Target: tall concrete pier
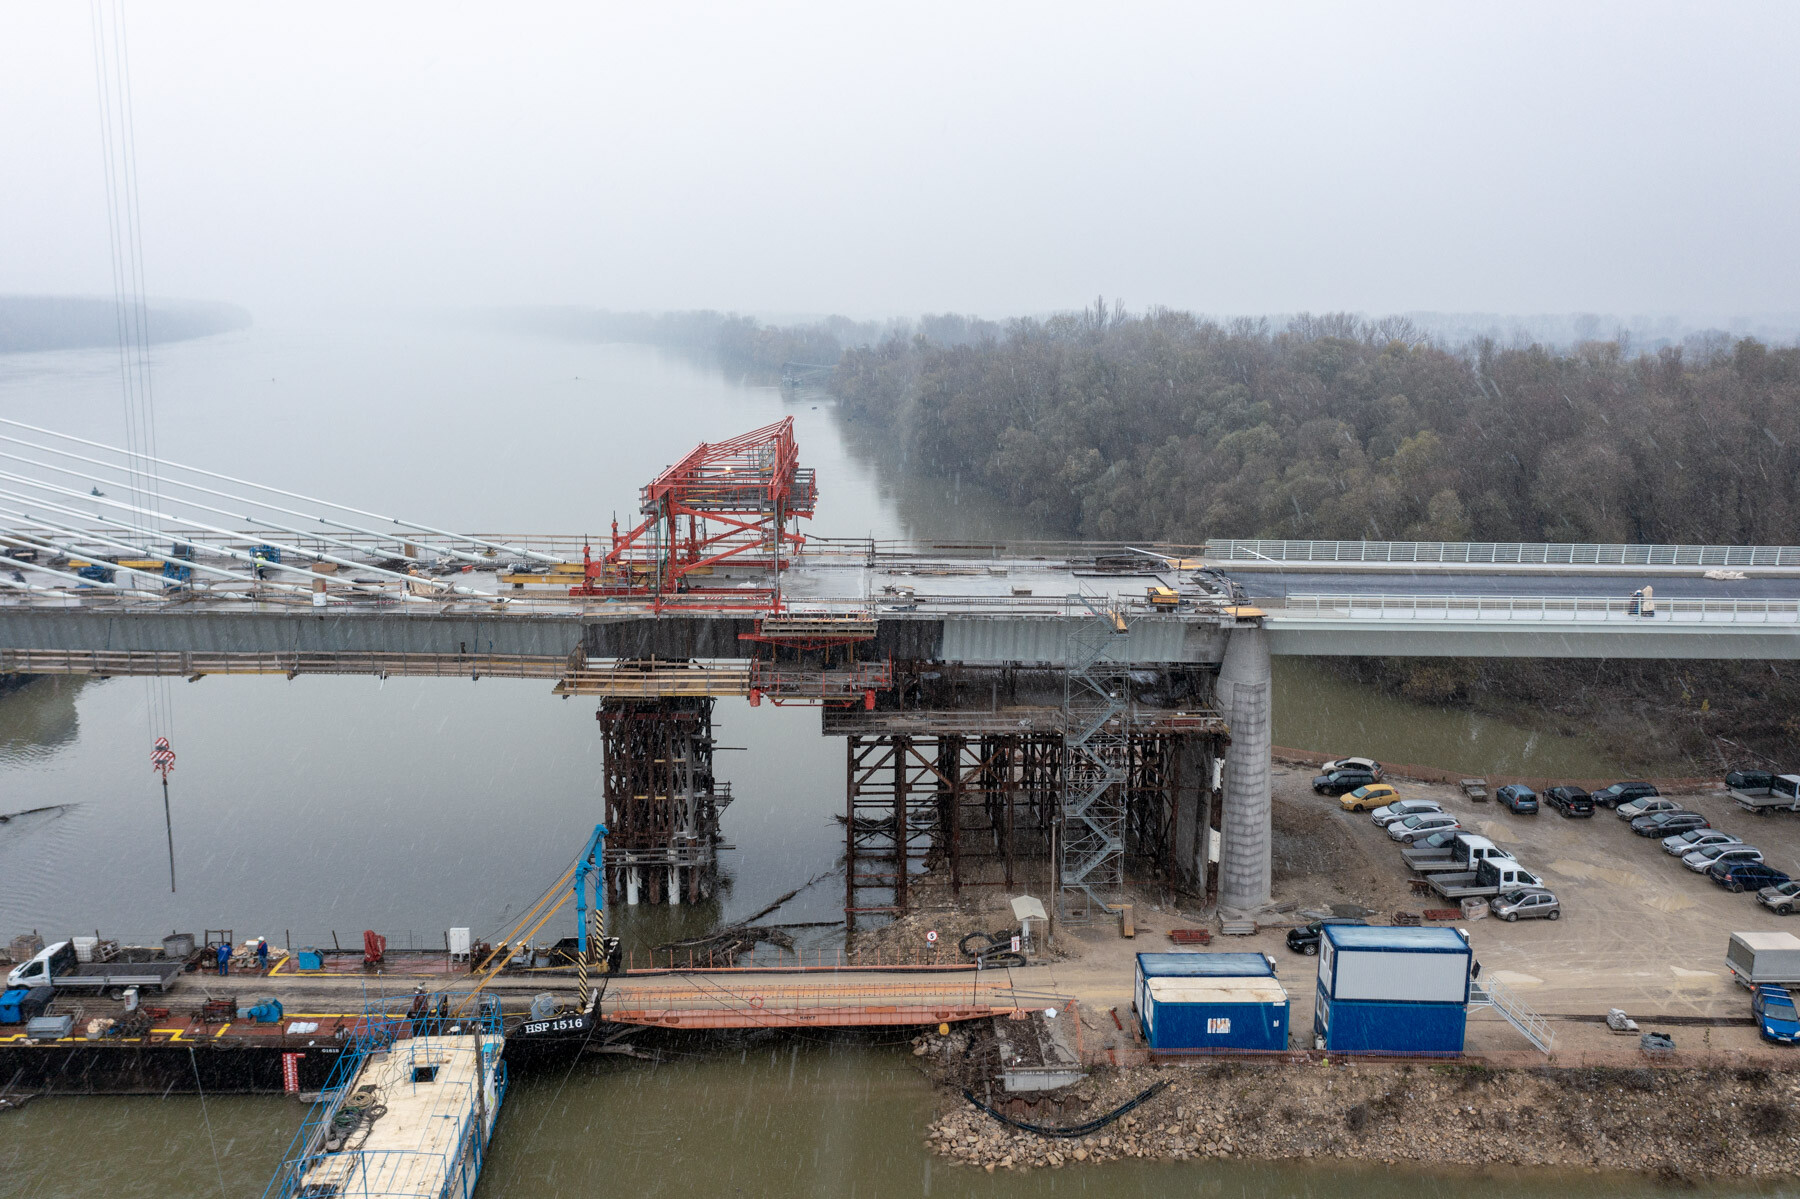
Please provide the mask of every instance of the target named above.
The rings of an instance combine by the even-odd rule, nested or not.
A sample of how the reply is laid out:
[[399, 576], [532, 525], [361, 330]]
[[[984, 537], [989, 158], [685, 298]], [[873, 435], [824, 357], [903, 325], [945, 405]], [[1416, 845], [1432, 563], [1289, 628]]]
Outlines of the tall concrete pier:
[[1226, 757], [1223, 778], [1219, 904], [1224, 909], [1253, 910], [1269, 902], [1271, 895], [1271, 726], [1272, 680], [1268, 635], [1262, 627], [1238, 626], [1229, 632], [1217, 685], [1218, 703], [1230, 730], [1231, 742]]

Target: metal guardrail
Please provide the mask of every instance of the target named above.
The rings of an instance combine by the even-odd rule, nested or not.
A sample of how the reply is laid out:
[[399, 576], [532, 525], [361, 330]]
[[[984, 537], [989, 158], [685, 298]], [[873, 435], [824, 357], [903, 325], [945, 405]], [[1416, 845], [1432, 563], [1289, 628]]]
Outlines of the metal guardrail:
[[1557, 543], [1473, 543], [1249, 540], [1223, 539], [1206, 542], [1205, 555], [1209, 560], [1233, 562], [1267, 562], [1510, 565], [1753, 567], [1800, 567], [1800, 546], [1646, 545]]
[[1618, 597], [1541, 596], [1531, 597], [1435, 595], [1300, 594], [1254, 601], [1270, 617], [1306, 619], [1435, 620], [1517, 620], [1583, 622], [1735, 623], [1800, 624], [1800, 600], [1760, 599], [1655, 599], [1646, 614], [1634, 599]]

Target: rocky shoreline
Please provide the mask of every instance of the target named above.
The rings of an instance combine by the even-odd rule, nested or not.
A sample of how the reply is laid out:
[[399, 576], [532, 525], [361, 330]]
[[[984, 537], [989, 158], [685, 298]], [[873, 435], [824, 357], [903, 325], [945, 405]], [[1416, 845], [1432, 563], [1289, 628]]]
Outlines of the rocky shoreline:
[[1044, 1114], [1016, 1114], [1022, 1121], [1067, 1128], [1108, 1113], [1159, 1081], [1170, 1085], [1142, 1105], [1091, 1136], [1063, 1139], [1015, 1130], [965, 1102], [947, 1045], [921, 1044], [944, 1069], [945, 1103], [927, 1132], [927, 1147], [955, 1164], [993, 1171], [1054, 1168], [1121, 1159], [1336, 1159], [1378, 1163], [1429, 1162], [1444, 1166], [1505, 1166], [1649, 1172], [1668, 1180], [1792, 1176], [1800, 1172], [1800, 1073], [1762, 1068], [1491, 1068], [1467, 1062], [1419, 1063], [1331, 1060], [1312, 1065], [1227, 1061], [1101, 1070], [1059, 1095]]

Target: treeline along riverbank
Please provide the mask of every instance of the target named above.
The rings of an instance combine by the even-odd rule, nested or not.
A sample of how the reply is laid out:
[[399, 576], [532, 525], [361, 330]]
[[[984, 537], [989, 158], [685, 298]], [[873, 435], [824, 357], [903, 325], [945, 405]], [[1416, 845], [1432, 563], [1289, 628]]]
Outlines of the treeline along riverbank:
[[[94, 348], [117, 346], [120, 335], [120, 318], [116, 303], [111, 299], [57, 296], [0, 296], [0, 353]], [[152, 343], [166, 343], [243, 329], [253, 324], [250, 312], [238, 306], [214, 302], [154, 300], [147, 302], [144, 326]]]
[[[1479, 340], [1447, 349], [1403, 317], [1373, 321], [1342, 315], [1220, 322], [1166, 309], [1134, 316], [1100, 303], [1085, 311], [997, 323], [950, 315], [882, 325], [838, 318], [790, 328], [723, 313], [612, 314], [572, 309], [513, 311], [514, 326], [597, 340], [635, 340], [690, 348], [730, 371], [776, 377], [783, 362], [836, 363], [831, 383], [846, 418], [878, 431], [893, 450], [886, 468], [926, 474], [1002, 496], [1051, 533], [1114, 540], [1202, 541], [1210, 537], [1746, 544], [1792, 543], [1800, 520], [1800, 349], [1711, 334], [1636, 355], [1619, 341], [1587, 341], [1562, 349]], [[1472, 706], [1597, 733], [1620, 760], [1711, 769], [1752, 752], [1800, 764], [1800, 670], [1785, 663], [1423, 661], [1331, 662], [1363, 682], [1433, 703]]]

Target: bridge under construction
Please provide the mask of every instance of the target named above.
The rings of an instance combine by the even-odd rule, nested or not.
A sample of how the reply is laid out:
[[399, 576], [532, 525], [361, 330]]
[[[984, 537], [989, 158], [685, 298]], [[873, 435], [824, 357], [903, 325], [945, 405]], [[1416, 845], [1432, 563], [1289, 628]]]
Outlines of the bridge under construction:
[[1054, 863], [1062, 919], [1086, 919], [1123, 901], [1129, 876], [1215, 897], [1222, 908], [1251, 911], [1269, 901], [1271, 655], [1336, 654], [1759, 658], [1800, 658], [1800, 551], [1792, 547], [1480, 546], [1403, 543], [1217, 542], [1194, 546], [1073, 543], [917, 544], [811, 536], [820, 489], [786, 421], [695, 450], [642, 488], [638, 523], [594, 536], [458, 533], [3, 420], [0, 454], [0, 672], [160, 676], [350, 674], [543, 679], [555, 695], [593, 697], [603, 746], [608, 895], [621, 902], [696, 902], [713, 889], [730, 786], [714, 772], [713, 709], [719, 698], [820, 707], [822, 733], [845, 738], [845, 910], [851, 921], [902, 913], [927, 869], [951, 887], [1014, 887], [1022, 862]]

